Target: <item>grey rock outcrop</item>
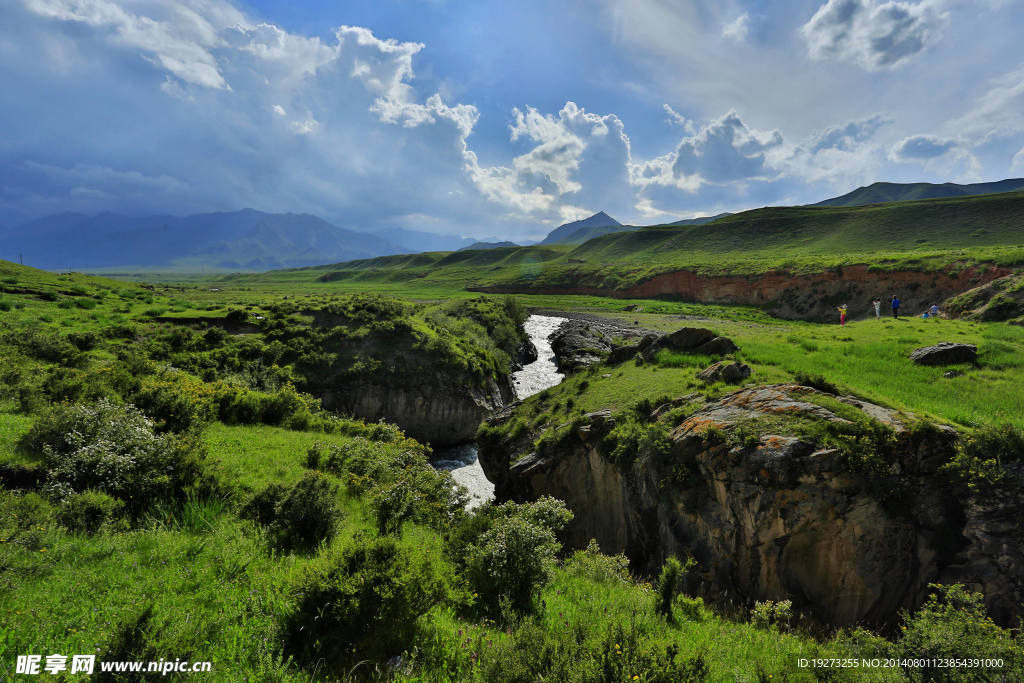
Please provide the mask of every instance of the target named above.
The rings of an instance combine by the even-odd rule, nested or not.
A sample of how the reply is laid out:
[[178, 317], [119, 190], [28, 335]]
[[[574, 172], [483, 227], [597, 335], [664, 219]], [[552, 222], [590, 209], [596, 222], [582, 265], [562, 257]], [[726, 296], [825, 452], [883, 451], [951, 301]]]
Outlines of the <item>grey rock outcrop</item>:
[[355, 416], [366, 421], [386, 420], [400, 426], [409, 437], [436, 446], [447, 446], [472, 441], [481, 422], [514, 401], [514, 391], [509, 378], [499, 381], [492, 380], [484, 387], [470, 387], [452, 384], [450, 379], [440, 375], [432, 378], [426, 376], [414, 383], [393, 386], [361, 382], [325, 392], [321, 396], [324, 408]]
[[612, 321], [594, 318], [585, 319], [569, 319], [549, 338], [560, 371], [564, 373], [576, 372], [593, 364], [602, 362], [619, 349], [631, 347], [634, 341], [650, 334], [649, 330], [621, 325]]
[[653, 360], [659, 351], [663, 349], [699, 354], [717, 356], [725, 355], [738, 351], [738, 346], [731, 340], [725, 337], [718, 336], [710, 330], [703, 328], [696, 328], [684, 327], [670, 334], [664, 335], [640, 350], [646, 360]]
[[[687, 589], [720, 595], [725, 592], [741, 601], [792, 599], [795, 605], [830, 624], [891, 623], [901, 609], [914, 609], [925, 600], [930, 582], [959, 582], [984, 593], [992, 616], [1007, 625], [1020, 616], [1024, 586], [1024, 504], [1012, 489], [1024, 482], [1024, 471], [1013, 474], [1015, 483], [1002, 495], [972, 492], [938, 471], [955, 453], [956, 432], [948, 427], [910, 428], [908, 416], [873, 404], [796, 385], [764, 385], [742, 389], [701, 407], [671, 431], [668, 449], [639, 454], [628, 462], [610, 460], [604, 438], [614, 427], [615, 417], [607, 412], [592, 414], [552, 452], [528, 453], [529, 438], [513, 444], [482, 443], [481, 461], [501, 500], [531, 500], [546, 494], [563, 499], [576, 516], [567, 531], [569, 544], [582, 548], [594, 537], [606, 553], [626, 552], [636, 569], [654, 574], [667, 555], [692, 556], [699, 562]], [[871, 470], [854, 452], [823, 446], [814, 435], [830, 430], [838, 435], [864, 424], [875, 424], [871, 431], [885, 436], [884, 444], [871, 452], [882, 456], [884, 468]]]
[[941, 342], [932, 346], [916, 348], [910, 355], [910, 359], [917, 364], [926, 365], [944, 365], [960, 363], [972, 363], [976, 361], [977, 355], [977, 346], [972, 344]]
[[727, 383], [738, 383], [750, 377], [751, 373], [750, 367], [737, 361], [732, 362], [722, 361], [718, 361], [696, 375], [698, 378], [706, 382], [710, 382], [723, 381]]

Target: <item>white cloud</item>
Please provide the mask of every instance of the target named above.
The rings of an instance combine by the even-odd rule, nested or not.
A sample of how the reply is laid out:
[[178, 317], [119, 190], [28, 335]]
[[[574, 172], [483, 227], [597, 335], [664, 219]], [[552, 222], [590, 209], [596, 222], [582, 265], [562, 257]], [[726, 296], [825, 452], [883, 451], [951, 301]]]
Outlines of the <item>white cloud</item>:
[[1010, 168], [1013, 170], [1020, 168], [1024, 169], [1024, 147], [1022, 147], [1016, 154], [1012, 159]]
[[670, 124], [680, 126], [689, 135], [694, 135], [696, 132], [696, 127], [693, 121], [679, 113], [666, 103], [662, 105], [668, 116], [668, 121]]
[[947, 16], [937, 8], [937, 0], [922, 0], [918, 2], [867, 0], [828, 0], [800, 30], [807, 44], [810, 57], [819, 60], [835, 60], [856, 63], [868, 70], [895, 68], [922, 51], [939, 38]]
[[319, 127], [319, 122], [312, 118], [308, 118], [304, 120], [295, 120], [290, 123], [291, 127], [297, 134], [304, 135], [310, 135], [316, 132]]
[[1024, 131], [1024, 66], [995, 78], [989, 82], [988, 89], [971, 107], [967, 113], [951, 122], [953, 128], [965, 134], [984, 137], [1003, 136]]
[[531, 107], [513, 110], [513, 122], [509, 129], [512, 142], [526, 140], [534, 144], [529, 151], [514, 158], [510, 166], [481, 167], [474, 152], [466, 150], [466, 166], [472, 180], [487, 198], [504, 205], [517, 214], [570, 220], [604, 208], [614, 211], [616, 206], [627, 207], [632, 200], [626, 169], [630, 159], [629, 142], [621, 122], [613, 113], [603, 116], [587, 112], [570, 101], [555, 116], [543, 114]]
[[274, 104], [272, 109], [277, 115], [282, 116], [286, 116], [287, 114], [286, 110], [280, 105]]
[[956, 140], [946, 139], [931, 135], [917, 135], [902, 139], [893, 146], [890, 152], [890, 157], [893, 161], [902, 162], [914, 162], [927, 161], [947, 154], [961, 146]]
[[941, 169], [949, 174], [958, 171], [962, 176], [972, 178], [978, 176], [980, 171], [980, 164], [965, 142], [961, 140], [930, 135], [915, 135], [903, 139], [894, 144], [889, 153], [889, 158], [896, 163], [916, 163], [931, 169]]
[[732, 21], [724, 25], [722, 31], [722, 37], [729, 38], [741, 42], [745, 41], [749, 34], [750, 28], [750, 18], [748, 13], [743, 13]]
[[24, 0], [27, 8], [39, 15], [56, 20], [81, 23], [106, 32], [109, 43], [139, 50], [148, 61], [164, 69], [185, 82], [216, 89], [229, 89], [210, 50], [221, 44], [218, 31], [233, 23], [244, 22], [243, 16], [226, 4], [203, 18], [196, 9], [206, 10], [207, 6], [201, 2], [195, 10], [186, 3], [161, 3], [154, 6], [151, 15], [133, 14], [110, 0]]
[[777, 131], [759, 131], [749, 128], [734, 110], [708, 123], [695, 134], [682, 140], [674, 152], [632, 165], [631, 174], [634, 185], [641, 189], [653, 185], [672, 186], [688, 192], [695, 192], [707, 184], [722, 184], [769, 179], [777, 175], [769, 163], [769, 157], [783, 146], [782, 135]]
[[870, 117], [854, 120], [839, 126], [832, 126], [813, 134], [796, 146], [782, 164], [788, 174], [807, 183], [825, 182], [834, 185], [848, 186], [868, 182], [875, 178], [885, 158], [884, 151], [870, 140], [881, 127], [892, 123], [892, 119], [885, 115], [877, 114]]

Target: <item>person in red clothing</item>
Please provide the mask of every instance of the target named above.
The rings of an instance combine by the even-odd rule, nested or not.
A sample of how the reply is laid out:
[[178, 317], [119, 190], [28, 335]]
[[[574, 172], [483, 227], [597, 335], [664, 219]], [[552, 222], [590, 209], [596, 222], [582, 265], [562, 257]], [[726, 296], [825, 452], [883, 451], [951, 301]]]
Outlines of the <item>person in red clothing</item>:
[[840, 324], [845, 326], [847, 314], [847, 306], [848, 305], [844, 304], [837, 309], [840, 313]]

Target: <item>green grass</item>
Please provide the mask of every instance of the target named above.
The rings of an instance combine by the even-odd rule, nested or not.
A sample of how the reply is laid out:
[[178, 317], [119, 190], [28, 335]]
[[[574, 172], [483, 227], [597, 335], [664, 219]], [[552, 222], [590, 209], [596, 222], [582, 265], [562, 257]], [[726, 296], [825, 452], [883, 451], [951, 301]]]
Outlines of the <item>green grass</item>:
[[[353, 543], [356, 535], [378, 533], [369, 499], [346, 492], [338, 502], [346, 515], [339, 535], [317, 552], [286, 552], [270, 543], [264, 531], [237, 516], [241, 503], [270, 484], [289, 486], [303, 477], [306, 452], [316, 442], [340, 446], [353, 443], [353, 437], [257, 424], [227, 425], [215, 420], [199, 429], [212, 474], [225, 486], [216, 496], [192, 494], [177, 502], [160, 501], [131, 529], [105, 529], [93, 535], [68, 532], [54, 521], [55, 506], [40, 498], [38, 510], [26, 512], [25, 499], [0, 489], [0, 662], [24, 653], [118, 653], [122, 659], [184, 658], [213, 661], [213, 680], [311, 680], [327, 676], [288, 660], [281, 649], [281, 627], [295, 607], [294, 585], [311, 565]], [[884, 404], [966, 426], [1007, 422], [1024, 426], [1024, 328], [1004, 324], [955, 321], [855, 321], [846, 327], [774, 320], [757, 308], [580, 296], [533, 295], [518, 298], [533, 309], [586, 311], [669, 332], [683, 326], [705, 326], [738, 342], [737, 358], [751, 365], [757, 382], [789, 382], [797, 371], [822, 376], [846, 390]], [[380, 286], [362, 281], [309, 279], [319, 271], [286, 271], [259, 278], [225, 278], [222, 283], [194, 282], [149, 287], [86, 276], [45, 273], [0, 262], [0, 281], [11, 306], [0, 321], [1, 333], [35, 328], [51, 337], [134, 325], [128, 337], [102, 335], [98, 347], [82, 352], [82, 381], [103, 389], [103, 374], [130, 362], [117, 359], [120, 351], [156, 352], [178, 331], [173, 318], [221, 318], [234, 307], [264, 314], [281, 303], [300, 311], [342, 301], [339, 295], [362, 288], [386, 289], [410, 300], [441, 299], [455, 317], [472, 313], [477, 304], [455, 305], [473, 296], [441, 272], [434, 284], [398, 281]], [[797, 669], [796, 658], [860, 654], [821, 630], [774, 631], [754, 627], [743, 609], [703, 610], [699, 618], [669, 623], [655, 613], [652, 588], [636, 581], [609, 582], [582, 575], [569, 563], [561, 565], [542, 595], [537, 646], [567, 643], [580, 634], [592, 654], [615, 628], [636, 629], [645, 647], [677, 646], [684, 659], [704, 653], [714, 680], [756, 679], [762, 673], [776, 680], [813, 680], [810, 671]], [[714, 359], [663, 351], [655, 363], [627, 363], [570, 376], [564, 383], [525, 401], [516, 419], [542, 427], [556, 414], [555, 427], [581, 413], [607, 407], [622, 411], [642, 400], [696, 393], [713, 398], [733, 389], [725, 385], [704, 386], [694, 375]], [[516, 626], [494, 624], [458, 602], [439, 606], [422, 618], [405, 660], [413, 665], [396, 676], [409, 680], [486, 680], [484, 664], [504, 663]], [[0, 341], [0, 462], [27, 463], [34, 459], [16, 446], [45, 405], [23, 407], [8, 389], [15, 384], [34, 390], [62, 364], [26, 356], [10, 338]], [[951, 381], [940, 376], [947, 368], [914, 367], [906, 356], [912, 348], [942, 340], [977, 342], [980, 363]], [[437, 531], [406, 523], [400, 542], [411, 554], [443, 555], [445, 540]], [[460, 278], [496, 266], [495, 274], [521, 272], [530, 249], [509, 256], [486, 255], [466, 266]], [[172, 363], [194, 361], [227, 349], [258, 347], [262, 332], [232, 336], [226, 346], [177, 356]], [[93, 308], [61, 307], [61, 302], [85, 297], [96, 302]], [[894, 671], [875, 671], [878, 680], [896, 680]], [[158, 321], [147, 317], [152, 308], [165, 311]], [[549, 260], [564, 258], [566, 250], [553, 249]], [[378, 663], [367, 663], [358, 674], [368, 675]], [[626, 305], [642, 306], [641, 312], [623, 312]], [[183, 387], [204, 385], [193, 376]], [[164, 379], [174, 373], [149, 368]], [[861, 679], [842, 671], [837, 679]]]

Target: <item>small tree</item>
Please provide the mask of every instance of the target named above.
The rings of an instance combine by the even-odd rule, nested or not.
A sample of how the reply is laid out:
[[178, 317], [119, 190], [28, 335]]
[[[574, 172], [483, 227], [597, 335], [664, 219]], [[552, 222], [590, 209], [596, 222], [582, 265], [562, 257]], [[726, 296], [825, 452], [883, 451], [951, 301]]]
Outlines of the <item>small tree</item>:
[[514, 610], [521, 613], [531, 611], [540, 590], [549, 580], [557, 554], [561, 547], [555, 535], [572, 519], [572, 514], [561, 501], [545, 496], [534, 503], [520, 505], [508, 503], [493, 509], [491, 522], [468, 547], [465, 556], [466, 571], [470, 582], [478, 592], [483, 603], [490, 611], [496, 612], [502, 599], [508, 601]]

